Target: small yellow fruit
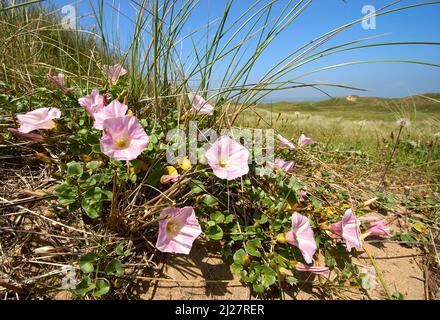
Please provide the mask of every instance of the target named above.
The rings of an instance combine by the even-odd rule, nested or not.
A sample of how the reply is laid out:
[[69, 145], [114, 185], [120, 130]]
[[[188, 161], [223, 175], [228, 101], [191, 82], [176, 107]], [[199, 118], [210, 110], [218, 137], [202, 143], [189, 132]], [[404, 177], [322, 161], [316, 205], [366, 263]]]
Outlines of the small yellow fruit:
[[178, 162], [177, 162], [180, 168], [185, 171], [189, 170], [192, 166], [191, 163], [187, 157], [181, 159], [179, 159]]
[[168, 166], [164, 169], [166, 169], [167, 175], [176, 176], [178, 175], [178, 173], [177, 169], [172, 166]]
[[113, 283], [113, 284], [115, 288], [120, 288], [122, 285], [122, 280], [118, 278], [119, 279], [115, 279]]
[[285, 244], [287, 243], [287, 240], [284, 233], [281, 233], [276, 236], [276, 240], [278, 243]]
[[43, 153], [37, 152], [35, 155], [37, 159], [41, 160], [43, 163], [48, 164], [52, 163], [52, 162], [51, 158]]
[[84, 162], [89, 162], [93, 159], [92, 157], [88, 155], [83, 154], [79, 156], [79, 159]]
[[251, 259], [250, 259], [249, 255], [245, 255], [243, 258], [242, 262], [243, 266], [247, 266], [251, 263]]
[[98, 163], [98, 167], [101, 168], [105, 166], [105, 162], [101, 160], [97, 161]]
[[322, 230], [327, 230], [329, 229], [329, 225], [326, 223], [321, 223], [323, 224], [319, 224], [319, 228]]
[[60, 132], [62, 131], [59, 125], [60, 124], [54, 123], [52, 130], [55, 132]]
[[295, 260], [290, 260], [289, 263], [292, 269], [295, 269], [297, 264], [297, 261]]
[[293, 209], [290, 203], [288, 202], [284, 205], [283, 210], [285, 212], [291, 212]]

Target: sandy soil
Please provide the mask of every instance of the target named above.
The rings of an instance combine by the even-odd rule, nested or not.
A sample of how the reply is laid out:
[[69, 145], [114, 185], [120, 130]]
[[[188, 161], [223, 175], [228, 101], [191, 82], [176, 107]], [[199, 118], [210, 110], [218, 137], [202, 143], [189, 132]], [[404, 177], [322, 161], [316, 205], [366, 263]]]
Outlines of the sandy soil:
[[[161, 263], [161, 275], [158, 280], [151, 280], [140, 275], [134, 292], [140, 299], [236, 299], [241, 300], [256, 299], [249, 290], [240, 283], [239, 276], [231, 273], [228, 265], [222, 262], [219, 245], [208, 245], [204, 243], [197, 242], [189, 256], [177, 256], [167, 255]], [[425, 299], [425, 286], [424, 273], [418, 265], [421, 265], [422, 253], [418, 248], [407, 248], [395, 243], [386, 243], [379, 246], [366, 244], [374, 259], [391, 293], [400, 292], [405, 295], [405, 299]], [[301, 286], [301, 290], [286, 290], [284, 299], [321, 299], [325, 298], [317, 286], [307, 284]], [[336, 299], [367, 299], [366, 295], [361, 294], [358, 290], [347, 290], [335, 296]], [[379, 282], [375, 288], [368, 293], [372, 299], [386, 299], [385, 291]], [[354, 262], [360, 267], [371, 267], [371, 261], [365, 253], [360, 253], [358, 257]]]
[[[385, 282], [389, 288], [391, 293], [398, 292], [402, 293], [407, 300], [422, 300], [426, 298], [425, 294], [425, 278], [422, 261], [423, 254], [418, 248], [408, 248], [396, 243], [386, 243], [378, 246], [366, 244], [367, 248], [371, 253], [375, 260], [378, 268], [382, 274]], [[370, 296], [375, 299], [380, 299], [385, 297], [385, 293], [383, 289], [379, 284]], [[367, 255], [364, 253], [359, 257], [358, 262], [366, 266], [370, 266], [371, 262]]]

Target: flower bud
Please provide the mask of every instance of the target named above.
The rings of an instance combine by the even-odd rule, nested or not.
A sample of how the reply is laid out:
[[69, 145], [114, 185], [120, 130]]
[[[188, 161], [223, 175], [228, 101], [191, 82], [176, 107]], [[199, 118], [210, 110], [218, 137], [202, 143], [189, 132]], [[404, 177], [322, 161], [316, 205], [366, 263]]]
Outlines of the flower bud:
[[276, 240], [278, 243], [285, 244], [287, 243], [287, 240], [284, 233], [281, 233], [276, 236]]
[[377, 202], [377, 199], [379, 198], [375, 197], [373, 198], [372, 198], [364, 202], [361, 206], [362, 207], [367, 207], [374, 203], [376, 200]]

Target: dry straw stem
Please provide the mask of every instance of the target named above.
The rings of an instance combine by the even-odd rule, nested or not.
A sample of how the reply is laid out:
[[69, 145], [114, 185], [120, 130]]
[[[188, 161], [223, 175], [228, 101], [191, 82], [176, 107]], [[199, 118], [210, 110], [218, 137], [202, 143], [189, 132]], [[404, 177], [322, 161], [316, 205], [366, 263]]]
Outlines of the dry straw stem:
[[[84, 234], [92, 235], [96, 235], [95, 234], [88, 232], [84, 230], [80, 230], [64, 224], [60, 222], [54, 220], [40, 214], [32, 210], [26, 208], [20, 205], [15, 205], [19, 208], [37, 217], [50, 222], [51, 224], [61, 226], [67, 229]], [[1, 200], [8, 203], [12, 205], [14, 205], [14, 203], [2, 197], [0, 197], [0, 201]]]
[[367, 247], [365, 245], [363, 248], [365, 252], [368, 256], [375, 270], [379, 280], [387, 296], [387, 298], [391, 300], [392, 299], [392, 295], [383, 277], [381, 272], [378, 267], [374, 259], [374, 258]]

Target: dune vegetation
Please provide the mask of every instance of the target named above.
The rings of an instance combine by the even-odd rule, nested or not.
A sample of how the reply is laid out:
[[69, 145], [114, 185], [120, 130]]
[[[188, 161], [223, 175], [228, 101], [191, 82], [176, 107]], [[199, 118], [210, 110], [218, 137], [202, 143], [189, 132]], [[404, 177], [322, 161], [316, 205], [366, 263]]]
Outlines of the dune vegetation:
[[[299, 87], [345, 86], [298, 82], [301, 75], [321, 71], [299, 69], [320, 58], [363, 47], [365, 39], [326, 47], [327, 40], [361, 22], [362, 18], [325, 33], [272, 64], [257, 82], [250, 81], [252, 70], [277, 36], [307, 10], [312, 1], [256, 1], [235, 20], [229, 19], [235, 1], [225, 1], [225, 9], [208, 34], [203, 29], [187, 35], [182, 32], [199, 1], [133, 0], [138, 15], [131, 17], [134, 31], [127, 46], [118, 42], [118, 10], [106, 11], [104, 1], [90, 2], [95, 27], [87, 29], [78, 21], [74, 29], [66, 29], [61, 12], [39, 1], [0, 2], [0, 175], [0, 296], [5, 299], [95, 299], [196, 298], [181, 287], [202, 285], [202, 299], [292, 299], [308, 298], [333, 299], [373, 299], [438, 298], [439, 268], [440, 96], [434, 93], [399, 99], [366, 98], [355, 87], [356, 101], [348, 101], [345, 97], [315, 102], [282, 102], [263, 104], [264, 98], [271, 92]], [[425, 6], [439, 7], [439, 1], [380, 8], [379, 16]], [[182, 40], [192, 44], [191, 59], [182, 59], [178, 46]], [[402, 252], [410, 258], [387, 261], [377, 257]], [[397, 63], [440, 67], [429, 61], [395, 61]], [[412, 43], [376, 43], [368, 47], [416, 45]], [[249, 294], [228, 289], [231, 284], [238, 285]], [[220, 82], [212, 80], [219, 67], [222, 71]], [[395, 268], [401, 272], [399, 278], [392, 278]], [[414, 282], [414, 272], [425, 281]], [[339, 67], [354, 63], [341, 61]], [[416, 43], [431, 46], [439, 43]]]

